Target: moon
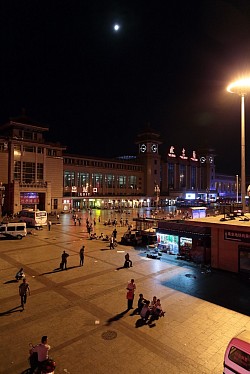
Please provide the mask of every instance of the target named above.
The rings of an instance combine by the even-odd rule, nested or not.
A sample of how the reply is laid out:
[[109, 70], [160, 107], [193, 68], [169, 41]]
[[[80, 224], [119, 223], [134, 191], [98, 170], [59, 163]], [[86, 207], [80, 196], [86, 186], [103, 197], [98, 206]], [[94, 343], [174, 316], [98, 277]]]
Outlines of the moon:
[[120, 25], [116, 24], [114, 26], [114, 30], [117, 31], [120, 29]]

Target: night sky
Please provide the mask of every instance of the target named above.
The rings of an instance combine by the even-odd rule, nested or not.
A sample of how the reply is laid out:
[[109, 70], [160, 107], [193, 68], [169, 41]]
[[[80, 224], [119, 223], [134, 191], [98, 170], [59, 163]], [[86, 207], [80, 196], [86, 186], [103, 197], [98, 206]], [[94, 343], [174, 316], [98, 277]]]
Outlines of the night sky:
[[[50, 128], [50, 139], [67, 146], [70, 153], [102, 157], [112, 157], [126, 154], [136, 154], [137, 148], [134, 143], [137, 133], [145, 128], [148, 123], [162, 135], [163, 143], [160, 147], [160, 153], [165, 156], [172, 144], [178, 154], [184, 146], [188, 155], [200, 148], [208, 147], [215, 149], [217, 171], [240, 175], [240, 97], [225, 92], [227, 85], [233, 80], [250, 73], [250, 0], [157, 1], [137, 0], [115, 1], [75, 0], [51, 0], [47, 1], [23, 0], [1, 2], [0, 13], [1, 47], [0, 67], [1, 71], [0, 86], [1, 90], [0, 123], [4, 123], [10, 118], [19, 116], [23, 107], [30, 118]], [[246, 97], [246, 172], [250, 174], [250, 97]], [[117, 32], [113, 28], [115, 24], [121, 25]]]

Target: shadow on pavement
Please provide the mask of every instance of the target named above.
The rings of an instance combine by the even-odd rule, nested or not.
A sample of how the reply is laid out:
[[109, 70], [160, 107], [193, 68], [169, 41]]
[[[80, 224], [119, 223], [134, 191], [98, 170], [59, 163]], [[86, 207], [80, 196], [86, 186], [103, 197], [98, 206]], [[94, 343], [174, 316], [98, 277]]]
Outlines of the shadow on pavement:
[[107, 321], [106, 325], [108, 326], [113, 322], [117, 321], [123, 317], [129, 310], [130, 309], [127, 309], [122, 312], [107, 320]]
[[121, 267], [116, 268], [116, 270], [117, 270], [126, 269], [124, 268], [128, 269], [128, 267], [121, 266]]
[[18, 281], [14, 279], [15, 280], [10, 280], [3, 283], [4, 284], [17, 283], [18, 283]]
[[175, 275], [171, 277], [171, 273], [169, 274], [168, 279], [162, 282], [163, 285], [176, 290], [207, 301], [226, 308], [250, 316], [249, 291], [249, 281], [245, 281], [236, 274], [229, 273], [222, 271], [212, 269], [210, 273], [205, 273], [197, 268], [187, 266], [186, 273]]
[[61, 272], [69, 270], [80, 267], [81, 266], [77, 265], [75, 266], [67, 267], [67, 269], [63, 269], [63, 270], [59, 267], [60, 268], [56, 268], [52, 271], [39, 274], [39, 276], [50, 274], [57, 273], [57, 272]]
[[21, 307], [21, 305], [20, 305], [16, 307], [15, 307], [4, 312], [0, 313], [0, 317], [3, 316], [11, 314], [17, 312], [21, 312], [24, 310], [20, 309]]

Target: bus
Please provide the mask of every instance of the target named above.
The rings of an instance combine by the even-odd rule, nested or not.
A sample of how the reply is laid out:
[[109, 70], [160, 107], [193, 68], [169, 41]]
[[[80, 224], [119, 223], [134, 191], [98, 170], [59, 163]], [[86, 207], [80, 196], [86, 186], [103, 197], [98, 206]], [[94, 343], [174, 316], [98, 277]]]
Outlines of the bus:
[[27, 226], [34, 227], [38, 228], [39, 227], [47, 225], [47, 216], [48, 216], [46, 211], [35, 210], [29, 209], [22, 209], [24, 210], [20, 211], [18, 215], [20, 223], [21, 222], [26, 222]]

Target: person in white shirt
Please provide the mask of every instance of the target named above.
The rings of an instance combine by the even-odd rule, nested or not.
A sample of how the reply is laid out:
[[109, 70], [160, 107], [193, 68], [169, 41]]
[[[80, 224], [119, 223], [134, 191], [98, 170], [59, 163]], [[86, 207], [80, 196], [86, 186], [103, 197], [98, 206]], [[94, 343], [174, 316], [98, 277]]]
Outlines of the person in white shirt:
[[37, 353], [38, 357], [38, 367], [40, 367], [42, 363], [48, 359], [49, 358], [48, 351], [49, 351], [51, 347], [48, 344], [48, 340], [47, 336], [43, 336], [41, 340], [41, 343], [36, 345], [31, 351], [31, 354], [35, 352]]
[[149, 300], [146, 300], [144, 305], [143, 306], [141, 310], [140, 315], [143, 320], [144, 321], [146, 322], [147, 321], [150, 314], [150, 310], [149, 306], [150, 302]]

